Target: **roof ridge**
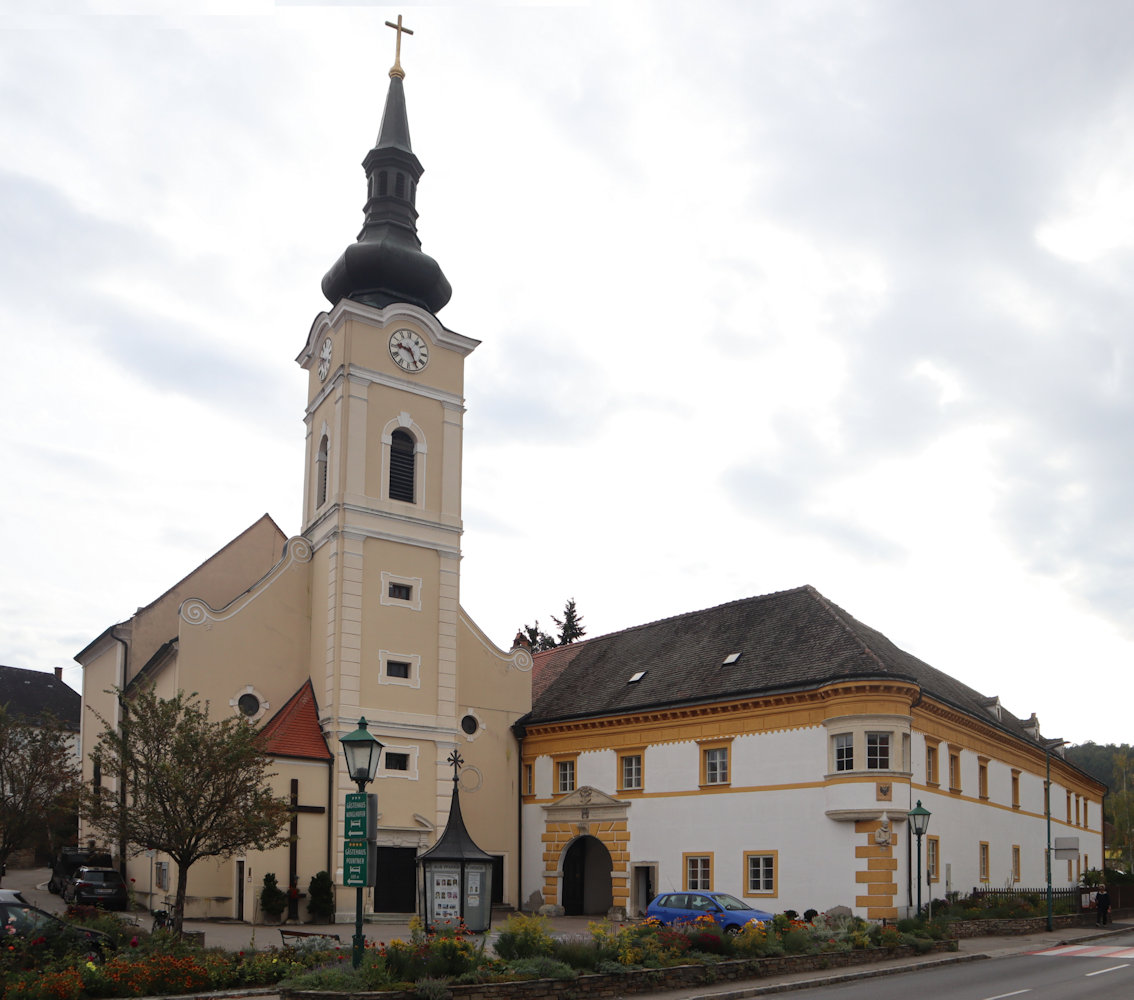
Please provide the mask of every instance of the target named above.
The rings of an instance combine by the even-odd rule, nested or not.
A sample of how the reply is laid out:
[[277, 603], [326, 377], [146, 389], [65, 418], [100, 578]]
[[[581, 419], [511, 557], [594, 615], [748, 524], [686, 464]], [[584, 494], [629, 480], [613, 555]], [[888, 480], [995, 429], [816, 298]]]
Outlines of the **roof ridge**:
[[539, 656], [572, 646], [577, 647], [603, 639], [624, 635], [665, 623], [738, 605], [756, 603], [794, 593], [809, 591], [821, 597], [812, 585], [805, 584], [799, 586], [769, 593], [741, 598], [726, 602], [653, 620], [585, 639], [578, 642], [555, 646], [547, 650], [542, 650], [533, 655]]
[[893, 672], [881, 656], [848, 621], [858, 622], [850, 615], [832, 602], [810, 584], [802, 588], [839, 626], [846, 633], [851, 637], [876, 664], [883, 671], [888, 674]]
[[147, 610], [160, 602], [216, 557], [231, 548], [254, 529], [265, 521], [269, 522], [282, 537], [288, 538], [269, 513], [266, 512], [218, 549], [207, 556], [179, 579], [147, 604], [139, 607], [125, 621], [129, 621], [139, 613]]

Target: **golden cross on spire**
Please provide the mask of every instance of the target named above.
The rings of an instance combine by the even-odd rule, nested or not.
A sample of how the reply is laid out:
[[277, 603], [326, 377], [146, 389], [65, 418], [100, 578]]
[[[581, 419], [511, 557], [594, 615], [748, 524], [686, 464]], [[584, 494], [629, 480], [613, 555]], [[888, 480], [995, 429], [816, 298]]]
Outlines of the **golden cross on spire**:
[[404, 78], [405, 74], [400, 64], [400, 51], [402, 36], [403, 33], [410, 35], [414, 33], [411, 29], [404, 27], [402, 21], [402, 15], [399, 14], [396, 23], [389, 21], [385, 22], [386, 26], [390, 27], [396, 30], [397, 34], [395, 63], [389, 72], [390, 77]]

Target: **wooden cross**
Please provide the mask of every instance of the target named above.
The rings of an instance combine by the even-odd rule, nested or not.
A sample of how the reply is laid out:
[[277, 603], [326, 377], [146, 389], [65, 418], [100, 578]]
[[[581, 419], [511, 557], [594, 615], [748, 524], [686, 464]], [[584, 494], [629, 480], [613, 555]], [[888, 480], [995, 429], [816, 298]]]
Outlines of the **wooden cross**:
[[395, 62], [389, 73], [390, 77], [395, 77], [404, 78], [404, 71], [400, 64], [400, 50], [402, 34], [413, 35], [413, 31], [403, 26], [401, 13], [399, 14], [396, 23], [389, 21], [385, 22], [386, 26], [393, 28], [397, 33]]
[[291, 812], [289, 854], [288, 902], [289, 918], [298, 920], [298, 898], [291, 893], [291, 889], [294, 885], [298, 890], [298, 817], [298, 813], [325, 813], [325, 807], [300, 805], [298, 801], [298, 779], [290, 779], [290, 808]]

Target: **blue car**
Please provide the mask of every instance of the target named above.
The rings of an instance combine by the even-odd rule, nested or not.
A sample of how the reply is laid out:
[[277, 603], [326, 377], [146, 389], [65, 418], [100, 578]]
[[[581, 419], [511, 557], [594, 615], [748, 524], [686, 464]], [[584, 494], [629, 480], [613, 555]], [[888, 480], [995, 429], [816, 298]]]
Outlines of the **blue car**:
[[693, 921], [708, 915], [728, 934], [738, 933], [748, 921], [770, 922], [774, 915], [765, 911], [754, 909], [736, 897], [725, 892], [697, 892], [675, 892], [658, 895], [647, 907], [646, 916], [666, 925]]

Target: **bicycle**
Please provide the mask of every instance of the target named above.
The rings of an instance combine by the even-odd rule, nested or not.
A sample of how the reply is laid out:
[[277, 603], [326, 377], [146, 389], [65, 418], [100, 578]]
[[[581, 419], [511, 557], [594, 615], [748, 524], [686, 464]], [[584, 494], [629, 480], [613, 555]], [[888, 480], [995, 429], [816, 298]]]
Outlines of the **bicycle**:
[[156, 933], [159, 931], [172, 931], [174, 928], [174, 921], [172, 912], [162, 909], [152, 911], [153, 918], [152, 933]]

